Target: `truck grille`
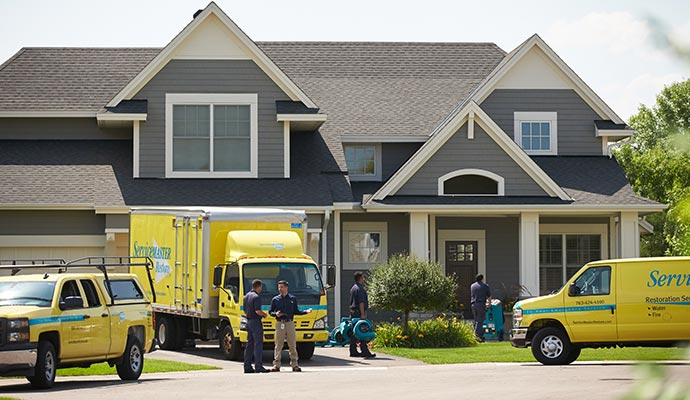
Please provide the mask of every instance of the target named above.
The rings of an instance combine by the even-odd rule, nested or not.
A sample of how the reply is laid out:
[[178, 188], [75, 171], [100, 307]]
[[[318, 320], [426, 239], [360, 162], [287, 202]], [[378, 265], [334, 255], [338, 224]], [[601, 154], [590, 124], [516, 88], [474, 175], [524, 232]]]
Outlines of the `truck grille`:
[[5, 343], [6, 339], [7, 335], [6, 336], [7, 323], [7, 319], [5, 318], [0, 318], [0, 345], [6, 344]]

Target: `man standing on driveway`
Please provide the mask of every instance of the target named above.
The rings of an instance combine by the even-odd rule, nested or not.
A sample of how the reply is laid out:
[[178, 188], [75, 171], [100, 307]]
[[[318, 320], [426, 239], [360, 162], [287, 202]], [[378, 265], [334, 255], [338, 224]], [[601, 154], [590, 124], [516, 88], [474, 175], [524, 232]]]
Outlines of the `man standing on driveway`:
[[[367, 319], [368, 301], [368, 297], [364, 285], [364, 277], [362, 272], [358, 271], [354, 273], [355, 283], [351, 289], [350, 294], [350, 318]], [[357, 350], [357, 340], [354, 335], [354, 328], [350, 340], [350, 357], [359, 357], [372, 358], [376, 356], [376, 354], [370, 352], [367, 341], [360, 341], [359, 352]]]
[[294, 317], [296, 315], [302, 315], [311, 313], [312, 309], [303, 310], [299, 310], [296, 297], [288, 293], [289, 283], [283, 279], [278, 282], [278, 288], [279, 294], [272, 298], [269, 314], [276, 318], [274, 357], [272, 372], [279, 372], [281, 367], [281, 358], [284, 341], [287, 337], [291, 365], [293, 372], [301, 372], [301, 368], [298, 365], [298, 358]]
[[476, 277], [476, 282], [472, 284], [470, 288], [471, 292], [471, 304], [474, 320], [474, 332], [479, 342], [484, 342], [484, 336], [483, 323], [486, 317], [487, 300], [491, 303], [491, 295], [489, 286], [483, 282], [483, 275], [479, 273]]
[[[247, 320], [247, 342], [244, 354], [244, 373], [264, 373], [271, 371], [264, 368], [262, 362], [263, 338], [263, 331], [262, 318], [266, 318], [267, 314], [261, 310], [261, 300], [260, 295], [263, 285], [261, 280], [255, 279], [252, 283], [252, 290], [245, 295], [243, 301], [243, 305]], [[255, 365], [252, 369], [252, 361]]]

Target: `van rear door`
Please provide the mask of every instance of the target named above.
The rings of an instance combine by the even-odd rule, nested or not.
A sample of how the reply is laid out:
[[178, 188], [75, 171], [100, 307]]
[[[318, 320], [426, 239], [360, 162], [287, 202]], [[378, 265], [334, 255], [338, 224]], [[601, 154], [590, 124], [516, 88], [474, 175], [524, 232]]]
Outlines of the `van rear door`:
[[607, 265], [593, 265], [578, 272], [569, 287], [564, 292], [564, 311], [572, 336], [571, 341], [576, 342], [600, 342], [617, 340], [617, 316], [614, 279], [615, 267]]

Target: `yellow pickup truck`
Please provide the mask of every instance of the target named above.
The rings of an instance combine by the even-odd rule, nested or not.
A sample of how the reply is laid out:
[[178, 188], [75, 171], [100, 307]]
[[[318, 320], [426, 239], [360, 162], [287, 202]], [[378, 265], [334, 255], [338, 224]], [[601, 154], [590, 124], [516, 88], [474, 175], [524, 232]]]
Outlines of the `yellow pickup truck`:
[[[49, 264], [18, 264], [0, 265], [0, 350], [0, 376], [25, 376], [35, 388], [48, 388], [53, 385], [58, 367], [87, 367], [94, 363], [106, 362], [115, 367], [122, 380], [137, 380], [142, 372], [144, 360], [143, 354], [152, 350], [154, 343], [154, 332], [151, 302], [146, 296], [144, 288], [135, 274], [109, 273], [107, 268], [141, 266], [148, 270], [153, 264], [148, 258], [141, 262], [129, 257], [118, 258], [101, 257]], [[101, 271], [93, 272], [94, 267]]]

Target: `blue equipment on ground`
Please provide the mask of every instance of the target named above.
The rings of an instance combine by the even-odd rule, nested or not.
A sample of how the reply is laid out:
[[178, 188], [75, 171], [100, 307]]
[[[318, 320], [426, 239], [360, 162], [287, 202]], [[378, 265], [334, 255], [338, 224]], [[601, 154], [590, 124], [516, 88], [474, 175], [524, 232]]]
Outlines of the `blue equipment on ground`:
[[483, 323], [484, 335], [485, 339], [496, 339], [503, 342], [504, 338], [505, 329], [504, 327], [503, 306], [501, 301], [497, 299], [492, 299], [491, 306], [487, 309], [485, 321]]
[[369, 320], [356, 318], [342, 317], [339, 325], [332, 330], [329, 334], [328, 340], [325, 342], [316, 343], [320, 346], [344, 346], [349, 345], [351, 336], [353, 332], [356, 339], [360, 341], [370, 341], [374, 339], [375, 335], [373, 325]]

